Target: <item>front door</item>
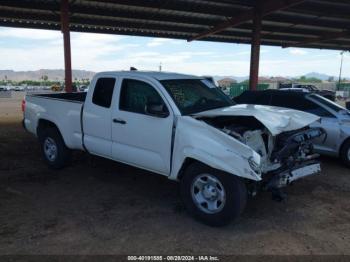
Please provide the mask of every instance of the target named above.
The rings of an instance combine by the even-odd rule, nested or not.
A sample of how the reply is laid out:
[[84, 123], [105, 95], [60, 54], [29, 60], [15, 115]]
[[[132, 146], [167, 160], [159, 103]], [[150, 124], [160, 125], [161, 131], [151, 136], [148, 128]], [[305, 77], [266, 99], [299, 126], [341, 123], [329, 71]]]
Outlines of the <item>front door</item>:
[[[112, 113], [112, 155], [115, 160], [130, 164], [148, 170], [165, 175], [169, 175], [171, 162], [171, 146], [174, 115], [157, 86], [149, 82], [134, 78], [124, 78], [121, 83], [118, 106]], [[162, 106], [164, 111], [168, 113], [167, 117], [163, 116], [150, 115], [145, 108], [149, 104], [156, 104]]]

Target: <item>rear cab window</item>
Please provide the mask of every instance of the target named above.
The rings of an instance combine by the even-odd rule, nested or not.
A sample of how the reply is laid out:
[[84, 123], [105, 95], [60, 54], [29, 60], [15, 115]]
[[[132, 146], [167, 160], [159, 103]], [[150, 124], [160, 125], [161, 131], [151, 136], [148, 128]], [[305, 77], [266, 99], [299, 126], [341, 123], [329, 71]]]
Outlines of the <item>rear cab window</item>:
[[103, 107], [108, 108], [110, 108], [112, 100], [113, 93], [116, 81], [116, 78], [110, 77], [100, 77], [96, 82], [96, 83], [93, 94], [92, 100], [93, 104]]

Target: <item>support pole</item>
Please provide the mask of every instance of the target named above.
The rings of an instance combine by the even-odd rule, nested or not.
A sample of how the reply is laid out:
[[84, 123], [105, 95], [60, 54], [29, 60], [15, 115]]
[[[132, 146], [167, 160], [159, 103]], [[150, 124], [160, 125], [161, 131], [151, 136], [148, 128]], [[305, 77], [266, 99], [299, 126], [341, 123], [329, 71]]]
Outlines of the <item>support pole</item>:
[[65, 91], [68, 92], [72, 92], [72, 78], [71, 57], [71, 50], [70, 39], [69, 18], [69, 0], [61, 0], [61, 30], [63, 34], [64, 53], [65, 71]]
[[343, 63], [343, 55], [345, 51], [341, 51], [340, 53], [341, 57], [340, 69], [338, 83], [338, 88], [337, 86], [336, 90], [340, 90], [341, 84], [342, 69]]
[[250, 71], [250, 75], [249, 88], [251, 90], [257, 90], [259, 71], [260, 47], [261, 24], [261, 10], [259, 6], [256, 6], [254, 10], [253, 27], [253, 31], [251, 47]]

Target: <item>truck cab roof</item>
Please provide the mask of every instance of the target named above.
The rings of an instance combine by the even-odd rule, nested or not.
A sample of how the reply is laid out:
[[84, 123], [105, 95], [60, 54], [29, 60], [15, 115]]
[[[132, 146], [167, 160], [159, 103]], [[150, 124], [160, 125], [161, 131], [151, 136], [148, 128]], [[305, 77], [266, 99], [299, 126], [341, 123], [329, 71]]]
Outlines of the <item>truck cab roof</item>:
[[100, 77], [104, 75], [113, 75], [118, 76], [120, 75], [134, 77], [148, 77], [153, 78], [159, 81], [163, 80], [180, 79], [203, 79], [203, 77], [196, 76], [192, 75], [182, 74], [170, 72], [149, 71], [147, 71], [129, 70], [131, 71], [109, 71], [101, 72], [96, 74], [95, 77]]

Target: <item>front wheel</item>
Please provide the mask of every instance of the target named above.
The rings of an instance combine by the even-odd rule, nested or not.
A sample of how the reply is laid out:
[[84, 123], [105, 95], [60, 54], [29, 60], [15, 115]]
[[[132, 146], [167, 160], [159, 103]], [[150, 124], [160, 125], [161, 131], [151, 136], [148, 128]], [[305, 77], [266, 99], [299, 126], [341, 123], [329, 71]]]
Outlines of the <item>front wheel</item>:
[[349, 168], [350, 166], [350, 140], [349, 140], [345, 142], [342, 147], [340, 152], [340, 156], [344, 164], [348, 166]]
[[188, 211], [197, 219], [211, 226], [222, 226], [229, 223], [240, 215], [246, 205], [247, 197], [247, 193], [245, 185], [240, 178], [212, 168], [200, 163], [194, 163], [187, 168], [183, 177], [180, 182], [181, 196]]
[[71, 152], [66, 146], [60, 133], [56, 128], [48, 128], [41, 131], [39, 135], [39, 139], [41, 146], [41, 151], [44, 159], [50, 168], [56, 169], [60, 169], [66, 166], [70, 161]]

